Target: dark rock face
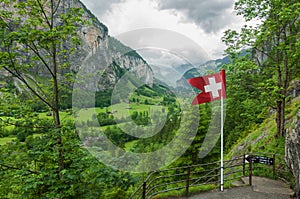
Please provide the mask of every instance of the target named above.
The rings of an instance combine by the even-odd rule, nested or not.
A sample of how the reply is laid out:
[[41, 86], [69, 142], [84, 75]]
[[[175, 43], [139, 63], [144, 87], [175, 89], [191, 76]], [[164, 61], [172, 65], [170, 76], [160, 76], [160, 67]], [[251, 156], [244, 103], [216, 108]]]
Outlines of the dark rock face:
[[292, 127], [288, 130], [287, 129], [286, 138], [285, 157], [286, 162], [293, 174], [296, 182], [296, 190], [300, 190], [300, 109], [299, 109], [296, 117], [292, 123]]

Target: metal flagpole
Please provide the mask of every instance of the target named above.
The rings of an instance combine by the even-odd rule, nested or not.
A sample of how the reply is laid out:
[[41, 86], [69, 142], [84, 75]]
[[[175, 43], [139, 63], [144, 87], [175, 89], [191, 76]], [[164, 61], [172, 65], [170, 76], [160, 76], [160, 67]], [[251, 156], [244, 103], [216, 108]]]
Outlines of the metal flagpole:
[[220, 162], [221, 166], [220, 164], [221, 174], [220, 175], [221, 181], [221, 191], [223, 192], [224, 179], [223, 172], [223, 131], [224, 119], [223, 104], [223, 95], [221, 98], [221, 164]]

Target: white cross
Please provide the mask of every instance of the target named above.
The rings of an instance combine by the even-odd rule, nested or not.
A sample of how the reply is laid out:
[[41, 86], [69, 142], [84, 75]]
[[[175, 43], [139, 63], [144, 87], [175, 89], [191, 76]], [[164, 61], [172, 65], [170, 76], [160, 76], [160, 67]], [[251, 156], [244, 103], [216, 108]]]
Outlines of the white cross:
[[217, 83], [216, 82], [215, 77], [210, 77], [212, 78], [208, 78], [209, 82], [209, 84], [205, 86], [204, 85], [205, 92], [212, 92], [212, 97], [215, 98], [219, 97], [219, 93], [218, 91], [222, 89], [222, 84], [221, 82]]

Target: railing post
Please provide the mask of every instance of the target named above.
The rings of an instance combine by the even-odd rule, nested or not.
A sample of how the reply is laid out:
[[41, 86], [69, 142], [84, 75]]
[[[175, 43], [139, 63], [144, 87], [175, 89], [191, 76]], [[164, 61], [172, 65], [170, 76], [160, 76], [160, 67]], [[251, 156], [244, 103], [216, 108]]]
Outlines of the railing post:
[[252, 186], [252, 159], [253, 157], [251, 153], [249, 156], [249, 185]]
[[244, 153], [243, 158], [243, 176], [245, 176], [245, 161], [246, 161], [245, 157], [246, 155]]
[[273, 154], [273, 178], [276, 179], [276, 172], [275, 159], [275, 154]]
[[215, 170], [215, 177], [216, 175], [215, 179], [217, 180], [215, 180], [217, 183], [220, 182], [219, 179], [219, 173], [220, 169], [218, 168], [216, 169]]
[[186, 185], [186, 196], [190, 195], [189, 194], [189, 187], [190, 173], [190, 168], [189, 166], [187, 172]]
[[146, 199], [146, 183], [144, 180], [143, 185], [142, 198], [142, 199]]

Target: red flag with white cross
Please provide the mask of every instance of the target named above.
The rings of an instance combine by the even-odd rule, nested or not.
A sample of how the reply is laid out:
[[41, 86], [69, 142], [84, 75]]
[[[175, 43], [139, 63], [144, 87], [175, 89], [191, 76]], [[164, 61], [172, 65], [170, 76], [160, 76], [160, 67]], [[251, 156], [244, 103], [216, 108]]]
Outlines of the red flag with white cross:
[[187, 80], [189, 84], [198, 89], [202, 91], [202, 92], [195, 97], [192, 103], [192, 105], [200, 104], [209, 102], [217, 100], [219, 100], [222, 98], [226, 98], [226, 85], [225, 70], [222, 70], [222, 71], [218, 73], [200, 77], [192, 78]]

